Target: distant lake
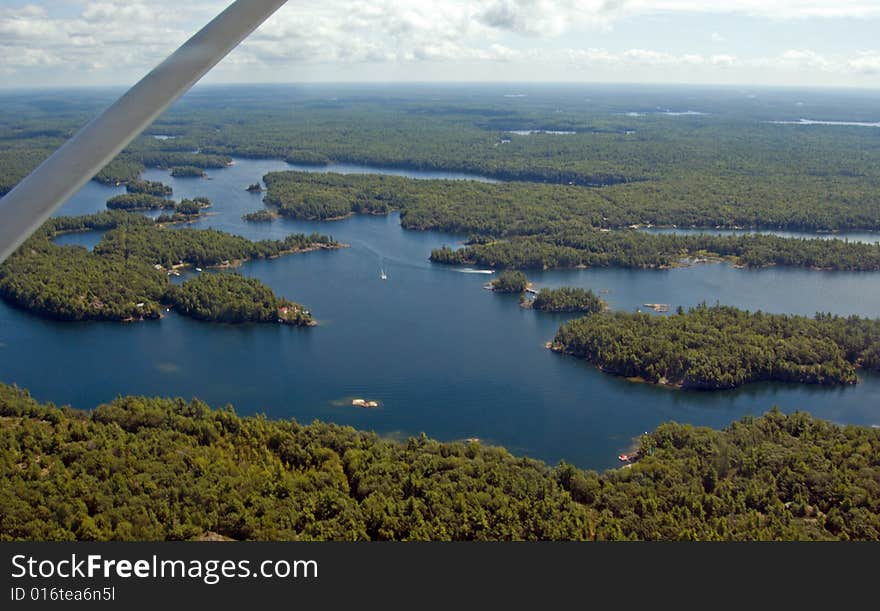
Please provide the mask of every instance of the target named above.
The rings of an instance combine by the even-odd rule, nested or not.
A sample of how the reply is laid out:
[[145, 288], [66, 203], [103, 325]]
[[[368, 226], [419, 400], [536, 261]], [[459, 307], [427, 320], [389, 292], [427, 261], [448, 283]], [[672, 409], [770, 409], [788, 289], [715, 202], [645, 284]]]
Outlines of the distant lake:
[[788, 125], [811, 126], [815, 125], [832, 126], [845, 126], [868, 127], [880, 128], [880, 122], [868, 122], [846, 121], [830, 121], [803, 119], [804, 118], [795, 121], [791, 120], [768, 121], [767, 123], [782, 125]]
[[[436, 170], [420, 170], [396, 168], [388, 168], [376, 166], [346, 163], [333, 163], [322, 166], [296, 164], [281, 162], [274, 162], [282, 165], [278, 170], [293, 170], [305, 172], [317, 172], [322, 173], [331, 172], [343, 174], [382, 174], [420, 179], [469, 180], [497, 184], [498, 180], [474, 174]], [[258, 163], [273, 164], [272, 160]]]
[[[463, 235], [402, 230], [397, 213], [385, 217], [363, 216], [327, 223], [285, 220], [250, 224], [240, 221], [241, 214], [262, 208], [261, 196], [244, 190], [267, 172], [292, 168], [280, 161], [238, 159], [231, 168], [208, 171], [208, 179], [172, 178], [165, 171], [149, 170], [144, 178], [172, 184], [175, 198], [207, 195], [215, 205], [196, 227], [215, 227], [254, 239], [279, 238], [291, 232], [323, 232], [352, 246], [335, 252], [323, 251], [246, 264], [240, 272], [261, 279], [282, 296], [307, 304], [321, 324], [315, 328], [210, 325], [170, 314], [162, 321], [141, 323], [61, 323], [43, 320], [0, 303], [0, 380], [29, 388], [36, 398], [88, 408], [122, 394], [201, 397], [213, 405], [234, 404], [239, 414], [265, 413], [271, 417], [334, 421], [398, 438], [424, 433], [443, 440], [473, 438], [552, 463], [564, 459], [583, 467], [610, 468], [635, 437], [669, 419], [720, 428], [748, 414], [759, 415], [775, 404], [785, 411], [804, 410], [838, 423], [880, 424], [880, 376], [865, 373], [857, 387], [826, 388], [778, 384], [758, 384], [716, 393], [684, 392], [637, 384], [601, 373], [581, 361], [551, 353], [543, 347], [566, 317], [522, 310], [515, 297], [492, 294], [481, 287], [492, 276], [432, 264], [427, 259], [432, 248], [460, 245]], [[593, 288], [616, 309], [632, 311], [646, 302], [690, 306], [706, 301], [774, 312], [880, 315], [880, 274], [819, 272], [787, 269], [745, 270], [718, 263], [667, 270], [592, 269], [528, 273], [538, 288], [568, 285]], [[60, 214], [84, 214], [104, 210], [105, 199], [123, 190], [90, 183], [66, 205]], [[381, 407], [373, 411], [350, 406], [353, 397], [379, 400]], [[94, 245], [95, 234], [68, 234], [61, 241]], [[399, 170], [400, 175], [426, 177], [425, 173]], [[379, 280], [379, 269], [387, 270], [388, 281]]]
[[659, 228], [653, 227], [640, 229], [648, 233], [661, 234], [696, 235], [747, 235], [751, 234], [770, 235], [788, 238], [813, 239], [834, 239], [847, 240], [851, 242], [873, 243], [880, 243], [880, 232], [872, 231], [849, 231], [829, 233], [817, 233], [783, 230], [726, 229], [698, 228]]
[[573, 135], [578, 132], [565, 130], [554, 130], [532, 129], [527, 130], [506, 130], [506, 133], [525, 136], [537, 134], [560, 135]]

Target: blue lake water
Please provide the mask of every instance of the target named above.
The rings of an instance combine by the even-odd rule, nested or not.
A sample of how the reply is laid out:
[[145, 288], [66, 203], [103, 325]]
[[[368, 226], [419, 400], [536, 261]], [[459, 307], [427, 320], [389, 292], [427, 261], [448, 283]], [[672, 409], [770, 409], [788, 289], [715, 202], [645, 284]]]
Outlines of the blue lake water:
[[[239, 414], [265, 413], [271, 417], [335, 421], [399, 438], [424, 433], [443, 440], [476, 438], [552, 463], [562, 459], [591, 469], [615, 466], [617, 454], [628, 449], [634, 437], [669, 419], [720, 428], [747, 414], [759, 415], [775, 404], [786, 411], [804, 410], [839, 423], [880, 424], [880, 375], [865, 374], [857, 387], [829, 388], [762, 383], [723, 393], [683, 392], [630, 382], [601, 373], [581, 361], [551, 353], [543, 347], [566, 317], [522, 310], [516, 297], [496, 295], [481, 288], [489, 276], [432, 264], [427, 260], [432, 247], [460, 244], [463, 236], [402, 230], [398, 215], [357, 217], [326, 223], [279, 220], [272, 223], [243, 223], [240, 215], [261, 208], [261, 197], [243, 190], [268, 171], [291, 168], [281, 161], [236, 160], [234, 167], [209, 172], [208, 179], [172, 179], [167, 172], [149, 170], [144, 177], [173, 185], [175, 198], [205, 195], [215, 204], [196, 227], [215, 227], [256, 239], [281, 237], [292, 232], [322, 231], [352, 246], [346, 250], [316, 252], [245, 264], [240, 272], [261, 279], [279, 294], [307, 305], [321, 324], [317, 328], [299, 329], [273, 325], [224, 326], [197, 322], [171, 313], [162, 320], [135, 324], [51, 322], [0, 303], [0, 380], [29, 388], [37, 398], [86, 408], [124, 394], [200, 397], [215, 405], [234, 404]], [[688, 306], [707, 301], [769, 311], [809, 314], [819, 311], [880, 317], [880, 273], [834, 273], [784, 269], [740, 270], [721, 263], [667, 270], [579, 270], [529, 273], [536, 286], [584, 286], [600, 291], [614, 309], [634, 310], [646, 302]], [[65, 206], [60, 214], [84, 214], [102, 210], [106, 199], [122, 190], [90, 183]], [[58, 241], [93, 246], [100, 236], [88, 233], [63, 235]], [[367, 411], [349, 406], [353, 397], [379, 400], [381, 408]], [[388, 281], [379, 280], [379, 269], [388, 271]], [[425, 177], [421, 172], [399, 171], [406, 175]]]

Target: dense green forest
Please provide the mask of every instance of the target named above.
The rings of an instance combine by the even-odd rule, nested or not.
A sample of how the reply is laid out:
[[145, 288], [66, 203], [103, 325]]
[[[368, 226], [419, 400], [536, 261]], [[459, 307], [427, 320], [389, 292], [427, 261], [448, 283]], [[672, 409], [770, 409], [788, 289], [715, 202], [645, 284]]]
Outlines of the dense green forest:
[[139, 180], [146, 167], [141, 161], [137, 160], [134, 156], [123, 153], [105, 166], [93, 179], [97, 182], [108, 185], [114, 185], [125, 184]]
[[557, 332], [552, 344], [553, 349], [585, 359], [607, 372], [690, 389], [726, 389], [761, 380], [815, 384], [853, 384], [857, 382], [856, 367], [880, 370], [880, 320], [817, 314], [814, 318], [745, 311], [730, 307], [701, 305], [686, 312], [682, 310], [668, 317], [619, 312], [592, 315], [564, 323]]
[[[766, 123], [789, 111], [780, 92], [760, 101], [736, 102], [709, 91], [682, 98], [680, 93], [647, 88], [618, 93], [591, 90], [588, 106], [574, 90], [558, 89], [515, 100], [505, 98], [495, 89], [476, 89], [465, 97], [439, 92], [402, 91], [390, 97], [350, 95], [331, 103], [314, 93], [281, 89], [258, 100], [235, 89], [224, 90], [223, 103], [211, 95], [193, 94], [158, 121], [153, 130], [164, 138], [140, 137], [96, 178], [108, 183], [135, 181], [144, 167], [223, 168], [234, 156], [279, 158], [310, 165], [339, 161], [401, 167], [467, 171], [514, 182], [497, 184], [446, 180], [417, 181], [398, 177], [271, 172], [265, 201], [280, 213], [306, 219], [338, 218], [355, 212], [382, 213], [400, 209], [402, 225], [412, 229], [437, 229], [478, 235], [481, 242], [459, 252], [437, 251], [435, 261], [514, 267], [602, 266], [663, 267], [676, 264], [681, 256], [731, 256], [746, 266], [785, 265], [836, 270], [880, 270], [880, 248], [858, 244], [794, 240], [764, 236], [741, 237], [651, 236], [633, 232], [601, 233], [592, 229], [619, 229], [633, 225], [780, 228], [810, 230], [880, 229], [880, 144], [867, 129], [818, 126], [804, 129]], [[35, 102], [12, 95], [0, 120], [0, 193], [7, 189], [87, 118], [89, 106], [80, 98], [74, 107], [60, 100]], [[868, 113], [871, 106], [857, 96], [843, 103], [815, 92], [813, 109], [833, 118], [844, 107], [848, 113]], [[683, 116], [658, 110], [657, 99], [667, 106], [703, 104], [702, 114]], [[563, 130], [575, 133], [516, 135], [511, 130]]]
[[158, 181], [135, 180], [126, 183], [126, 191], [129, 193], [139, 193], [162, 197], [167, 197], [173, 195], [173, 188]]
[[[752, 267], [779, 265], [835, 270], [880, 271], [880, 245], [837, 240], [784, 238], [770, 235], [735, 235], [731, 236], [654, 234], [637, 231], [607, 231], [607, 226], [619, 228], [643, 216], [627, 216], [606, 190], [525, 183], [492, 184], [455, 180], [418, 180], [392, 176], [291, 172], [274, 172], [263, 177], [269, 189], [264, 200], [282, 215], [305, 219], [336, 219], [355, 213], [384, 213], [401, 209], [401, 224], [408, 229], [428, 229], [505, 236], [507, 240], [478, 239], [464, 250], [439, 249], [432, 254], [432, 261], [453, 264], [476, 264], [495, 267], [536, 268], [590, 266], [667, 267], [688, 256], [734, 257], [739, 263]], [[268, 220], [270, 215], [257, 213], [247, 220]]]
[[598, 189], [580, 186], [525, 182], [489, 183], [470, 180], [424, 180], [376, 174], [344, 174], [290, 171], [269, 173], [264, 178], [268, 190], [264, 201], [286, 216], [310, 219], [338, 218], [353, 213], [384, 213], [398, 209], [402, 210], [402, 224], [405, 228], [508, 236], [553, 233], [572, 227], [621, 228], [637, 225], [696, 227], [746, 227], [805, 230], [871, 228], [880, 227], [880, 199], [874, 207], [853, 209], [847, 200], [835, 206], [822, 199], [807, 202], [778, 197], [749, 206], [733, 196], [726, 198], [716, 194], [705, 199], [690, 197], [693, 185], [658, 186], [638, 183]]
[[171, 169], [171, 176], [178, 178], [194, 177], [198, 178], [206, 176], [206, 174], [203, 168], [191, 166], [176, 166]]
[[211, 207], [211, 203], [209, 199], [205, 197], [196, 197], [192, 199], [185, 199], [176, 205], [175, 210], [177, 213], [188, 216], [195, 216], [200, 214], [203, 209]]
[[109, 199], [106, 204], [107, 208], [112, 210], [142, 211], [146, 210], [169, 209], [175, 207], [176, 201], [160, 196], [154, 195], [147, 193], [140, 193], [136, 192], [114, 196]]
[[265, 175], [263, 179], [267, 186], [267, 193], [263, 202], [277, 208], [279, 214], [295, 218], [324, 220], [340, 218], [356, 213], [386, 214], [393, 210], [399, 209], [412, 198], [411, 193], [419, 190], [415, 184], [421, 181], [393, 176], [375, 175], [347, 175], [332, 173], [274, 172]]
[[74, 232], [94, 230], [107, 230], [125, 225], [150, 226], [154, 224], [153, 220], [145, 216], [117, 210], [109, 210], [89, 215], [52, 217], [35, 232], [33, 239], [50, 239], [56, 235], [67, 232]]
[[114, 256], [99, 258], [80, 246], [60, 246], [51, 242], [51, 238], [60, 233], [93, 229], [104, 230], [125, 226], [151, 226], [154, 222], [146, 217], [119, 211], [108, 211], [88, 216], [51, 218], [17, 251], [0, 266], [0, 298], [36, 314], [62, 320], [138, 320], [160, 317], [160, 302], [167, 283], [164, 273], [141, 261]]
[[526, 277], [522, 272], [516, 271], [505, 271], [496, 278], [491, 281], [489, 285], [493, 291], [504, 293], [522, 293], [528, 288], [529, 283]]
[[[593, 226], [624, 226], [630, 224], [763, 227], [813, 230], [880, 229], [880, 145], [873, 130], [853, 127], [772, 125], [766, 122], [792, 115], [794, 93], [764, 92], [760, 99], [732, 99], [729, 92], [620, 87], [616, 92], [592, 88], [552, 88], [521, 98], [505, 99], [498, 87], [474, 87], [465, 94], [453, 87], [430, 93], [416, 89], [375, 90], [370, 93], [350, 92], [329, 103], [325, 92], [275, 87], [255, 96], [250, 89], [194, 92], [157, 121], [152, 132], [174, 137], [160, 140], [145, 134], [100, 173], [97, 179], [110, 183], [136, 181], [145, 167], [223, 168], [232, 156], [278, 158], [308, 165], [347, 162], [387, 167], [464, 171], [500, 179], [544, 184], [458, 187], [474, 193], [410, 213], [412, 224], [453, 225], [466, 216], [474, 198], [493, 213], [480, 220], [485, 223], [507, 212], [526, 220], [523, 210], [531, 206], [577, 211]], [[36, 99], [6, 93], [0, 115], [0, 194], [8, 189], [107, 103], [104, 97]], [[827, 119], [871, 118], [877, 104], [862, 96], [841, 93], [797, 92], [797, 101], [811, 98], [810, 109]], [[576, 133], [562, 136], [546, 133], [518, 136], [511, 130], [562, 130]], [[705, 113], [683, 116], [661, 110], [686, 105]], [[321, 206], [315, 212], [327, 215], [336, 205]], [[502, 236], [498, 225], [483, 230]], [[583, 185], [608, 185], [584, 190]]]
[[201, 320], [228, 323], [261, 322], [283, 322], [299, 326], [311, 326], [315, 324], [309, 313], [300, 305], [277, 297], [271, 289], [256, 279], [244, 277], [236, 273], [205, 273], [178, 286], [168, 286], [165, 298], [180, 313]]
[[536, 310], [546, 312], [573, 312], [594, 313], [604, 311], [607, 306], [592, 290], [572, 287], [562, 287], [557, 289], [542, 288], [532, 301], [525, 303], [530, 307]]
[[[232, 276], [227, 280], [197, 280], [180, 292], [171, 289], [165, 269], [180, 264], [208, 266], [249, 259], [270, 257], [322, 248], [335, 248], [340, 246], [327, 236], [294, 234], [284, 239], [255, 242], [216, 230], [166, 229], [144, 216], [115, 210], [89, 216], [52, 218], [0, 267], [0, 298], [35, 314], [62, 320], [100, 320], [123, 321], [159, 318], [163, 307], [176, 302], [186, 305], [182, 313], [205, 319], [222, 318], [230, 307], [241, 320], [265, 321], [261, 305], [268, 300], [276, 305], [272, 320], [307, 325], [311, 319], [301, 306], [278, 297], [256, 280], [237, 280]], [[50, 241], [58, 232], [109, 229], [92, 252], [76, 245], [60, 246]], [[255, 300], [250, 308], [242, 306], [248, 297]], [[233, 300], [229, 304], [222, 301], [227, 297]]]
[[168, 268], [180, 264], [204, 267], [228, 264], [252, 259], [271, 258], [286, 254], [302, 252], [324, 248], [337, 248], [341, 246], [328, 236], [317, 234], [292, 234], [281, 240], [263, 240], [254, 242], [242, 237], [214, 229], [167, 229], [154, 225], [121, 226], [105, 234], [93, 250], [98, 255], [115, 255], [144, 261], [152, 265], [158, 264]]
[[769, 235], [739, 235], [735, 236], [654, 234], [637, 231], [604, 231], [586, 230], [578, 233], [567, 231], [558, 234], [512, 238], [508, 240], [482, 240], [459, 249], [444, 247], [432, 251], [431, 260], [437, 263], [525, 269], [588, 267], [666, 268], [678, 265], [685, 259], [704, 260], [708, 258], [728, 257], [738, 264], [750, 267], [765, 267], [775, 265], [827, 270], [854, 271], [880, 271], [880, 245], [832, 239], [805, 239], [785, 238]]
[[[399, 87], [343, 86], [200, 88], [186, 96], [94, 178], [104, 184], [125, 184], [129, 195], [168, 196], [167, 188], [140, 181], [145, 167], [197, 174], [229, 165], [233, 155], [316, 166], [339, 162], [473, 173], [511, 183], [277, 173], [265, 199], [274, 212], [306, 220], [399, 210], [403, 227], [472, 234], [466, 248], [432, 252], [435, 262], [511, 268], [598, 266], [669, 267], [684, 259], [725, 258], [744, 266], [780, 265], [833, 270], [880, 270], [880, 247], [837, 240], [797, 240], [766, 236], [673, 236], [625, 230], [628, 226], [733, 227], [827, 231], [880, 230], [880, 141], [877, 130], [852, 127], [773, 125], [804, 111], [821, 120], [876, 120], [877, 93], [769, 90], [747, 97], [737, 88], [458, 86]], [[441, 443], [422, 436], [399, 443], [344, 427], [237, 417], [230, 407], [214, 411], [198, 400], [121, 398], [88, 412], [39, 404], [21, 391], [0, 384], [0, 539], [191, 539], [211, 532], [235, 539], [700, 539], [705, 540], [880, 539], [880, 431], [775, 412], [716, 431], [671, 423], [641, 437], [634, 464], [600, 474], [564, 464], [553, 467], [477, 443]], [[241, 275], [208, 273], [173, 288], [164, 268], [180, 263], [205, 266], [339, 245], [320, 235], [254, 243], [219, 231], [166, 230], [145, 217], [113, 210], [86, 217], [52, 219], [0, 268], [0, 297], [34, 313], [69, 320], [132, 320], [155, 317], [176, 298], [183, 313], [208, 320], [253, 320], [274, 315], [294, 323], [309, 313]], [[691, 388], [726, 388], [761, 379], [831, 384], [855, 382], [858, 367], [880, 369], [880, 322], [861, 318], [782, 316], [706, 306], [668, 316], [597, 313], [561, 326], [556, 347], [599, 364], [608, 371]], [[108, 104], [113, 95], [100, 91], [60, 96], [28, 91], [0, 93], [0, 196]], [[51, 242], [59, 232], [109, 229], [95, 251]], [[558, 291], [543, 294], [547, 309], [595, 308], [594, 295]], [[190, 200], [159, 218], [172, 223], [195, 215], [202, 206]], [[518, 135], [513, 130], [563, 130], [575, 133]]]
[[47, 241], [38, 245], [32, 241], [25, 244], [27, 252], [13, 255], [0, 266], [0, 295], [4, 300], [38, 315], [63, 320], [136, 320], [160, 317], [161, 301], [167, 283], [165, 274], [142, 261], [116, 256], [97, 256], [78, 246], [59, 246]]
[[277, 216], [270, 211], [264, 209], [242, 215], [242, 220], [249, 222], [272, 222]]
[[170, 210], [173, 217], [162, 217], [166, 220], [174, 220], [173, 215], [193, 216], [200, 214], [203, 209], [211, 206], [210, 200], [205, 197], [196, 197], [192, 199], [185, 199], [178, 203], [171, 199], [144, 193], [133, 193], [114, 196], [108, 200], [106, 205], [109, 210], [137, 211], [158, 210]]
[[0, 540], [183, 540], [214, 533], [233, 539], [280, 540], [774, 540], [880, 540], [880, 430], [854, 426], [840, 427], [802, 413], [787, 416], [775, 410], [759, 418], [747, 418], [721, 431], [669, 423], [640, 438], [639, 459], [629, 467], [598, 473], [563, 464], [554, 467], [476, 443], [441, 443], [422, 436], [400, 443], [346, 427], [316, 422], [309, 425], [236, 415], [230, 406], [215, 411], [199, 400], [121, 398], [88, 412], [38, 404], [23, 391], [0, 384]]

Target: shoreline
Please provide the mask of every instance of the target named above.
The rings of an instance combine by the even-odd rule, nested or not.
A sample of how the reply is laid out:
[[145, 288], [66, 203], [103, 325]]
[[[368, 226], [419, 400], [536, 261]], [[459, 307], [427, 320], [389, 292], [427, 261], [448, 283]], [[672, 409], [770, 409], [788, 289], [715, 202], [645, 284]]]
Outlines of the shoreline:
[[[735, 391], [753, 384], [766, 383], [828, 388], [843, 388], [855, 386], [862, 382], [858, 379], [854, 382], [838, 382], [827, 384], [804, 381], [789, 381], [773, 379], [761, 380], [750, 380], [736, 386], [717, 388], [709, 388], [685, 386], [683, 382], [669, 382], [665, 377], [655, 382], [640, 376], [628, 376], [603, 367], [589, 359], [578, 356], [566, 350], [560, 345], [548, 340], [544, 345], [545, 349], [561, 355], [568, 356], [587, 363], [602, 373], [608, 375], [623, 379], [627, 382], [637, 384], [643, 384], [673, 390], [711, 393], [716, 392]], [[853, 368], [860, 370], [864, 369], [858, 362]]]
[[[323, 244], [301, 249], [292, 249], [279, 252], [278, 254], [266, 257], [259, 257], [239, 259], [231, 259], [226, 263], [210, 264], [206, 264], [204, 269], [230, 269], [237, 268], [248, 262], [263, 260], [274, 260], [282, 257], [296, 254], [300, 254], [322, 250], [335, 250], [339, 249], [350, 248], [350, 244], [340, 243], [333, 244]], [[173, 265], [170, 269], [175, 270], [198, 267], [195, 263], [185, 262], [186, 263]], [[167, 271], [167, 268], [161, 267], [162, 270]]]

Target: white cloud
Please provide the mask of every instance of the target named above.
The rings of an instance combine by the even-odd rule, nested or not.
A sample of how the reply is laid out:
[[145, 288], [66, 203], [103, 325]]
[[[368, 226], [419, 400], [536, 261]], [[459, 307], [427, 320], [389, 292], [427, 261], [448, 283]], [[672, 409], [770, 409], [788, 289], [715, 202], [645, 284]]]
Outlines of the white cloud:
[[[727, 67], [742, 65], [735, 55], [720, 55], [704, 56], [700, 54], [671, 54], [655, 50], [636, 48], [630, 49], [618, 54], [613, 53], [605, 49], [593, 49], [585, 50], [569, 49], [564, 54], [564, 58], [571, 63], [583, 66], [604, 64], [622, 67], [641, 67], [645, 68], [661, 66], [670, 67], [700, 67], [704, 66]], [[544, 56], [544, 61], [555, 61], [554, 53]]]
[[780, 57], [780, 63], [785, 66], [798, 69], [819, 70], [826, 70], [834, 68], [833, 63], [815, 51], [802, 49], [786, 50]]
[[157, 61], [185, 39], [183, 27], [177, 27], [187, 11], [170, 21], [162, 15], [170, 10], [167, 5], [163, 8], [147, 2], [94, 2], [86, 4], [78, 16], [71, 18], [54, 17], [44, 8], [34, 5], [28, 5], [20, 9], [0, 9], [0, 43], [8, 50], [0, 55], [0, 68], [7, 72], [18, 66], [49, 65], [65, 65], [75, 69], [100, 69], [109, 64], [120, 67], [149, 65]]
[[493, 29], [505, 30], [521, 34], [541, 36], [555, 36], [577, 27], [606, 27], [616, 18], [628, 12], [631, 0], [492, 0], [474, 5], [486, 5], [477, 9], [475, 13], [479, 22]]
[[719, 67], [732, 67], [737, 65], [739, 61], [736, 56], [727, 54], [720, 54], [718, 55], [714, 55], [709, 58], [710, 63], [714, 66]]
[[[301, 0], [288, 3], [222, 64], [232, 74], [258, 73], [294, 81], [306, 66], [356, 66], [363, 63], [397, 65], [473, 63], [519, 65], [551, 62], [612, 68], [619, 66], [648, 69], [660, 66], [684, 70], [743, 69], [833, 73], [857, 79], [880, 74], [880, 52], [868, 50], [843, 55], [798, 48], [756, 59], [751, 49], [734, 49], [723, 34], [706, 27], [712, 46], [709, 51], [705, 34], [692, 49], [682, 48], [688, 41], [664, 41], [674, 52], [664, 49], [663, 33], [635, 48], [606, 48], [592, 42], [591, 34], [605, 33], [604, 44], [609, 44], [608, 32], [622, 32], [639, 17], [708, 15], [708, 23], [727, 13], [777, 19], [880, 18], [880, 0], [730, 0], [721, 3], [698, 0], [430, 0], [375, 0], [361, 4], [342, 0]], [[225, 7], [230, 0], [69, 0], [65, 3], [33, 1], [22, 8], [0, 8], [0, 70], [5, 74], [38, 75], [40, 69], [66, 70], [82, 83], [94, 78], [131, 81], [165, 57], [190, 34]], [[572, 33], [583, 34], [586, 45], [571, 45]]]
[[722, 1], [688, 0], [631, 0], [625, 4], [625, 9], [632, 13], [652, 12], [657, 13], [682, 13], [737, 14], [778, 19], [868, 17], [880, 16], [880, 4], [875, 0], [731, 0]]
[[855, 72], [863, 74], [880, 74], [880, 51], [865, 51], [860, 53], [855, 57], [849, 60], [848, 67]]

